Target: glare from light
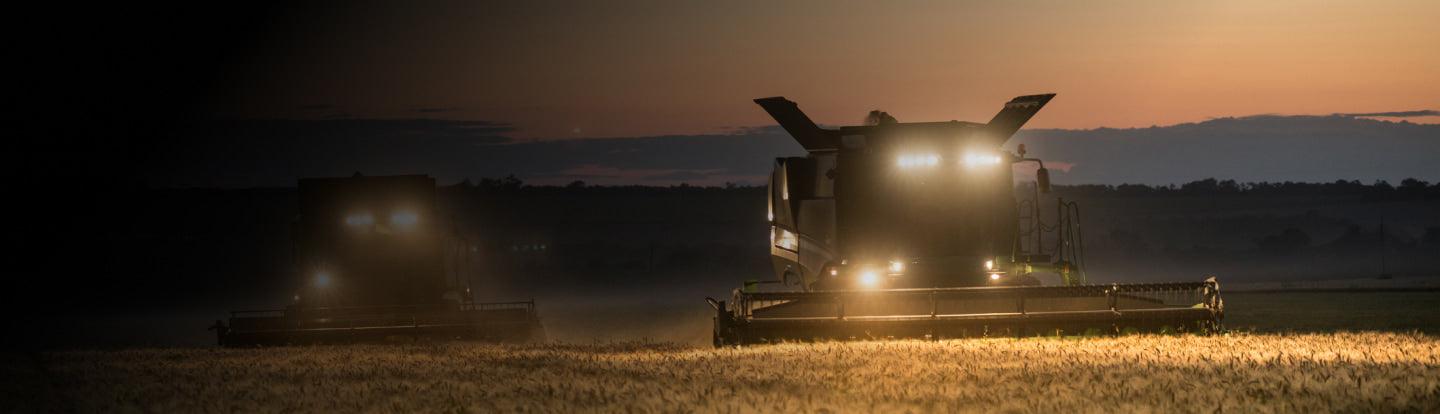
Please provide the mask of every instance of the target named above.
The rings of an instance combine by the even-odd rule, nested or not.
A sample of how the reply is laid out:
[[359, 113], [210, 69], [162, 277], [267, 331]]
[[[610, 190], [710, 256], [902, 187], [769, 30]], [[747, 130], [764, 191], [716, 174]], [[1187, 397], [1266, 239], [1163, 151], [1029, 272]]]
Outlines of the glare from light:
[[993, 270], [994, 268], [994, 264], [993, 260], [987, 260], [985, 263], [985, 268], [988, 270]]
[[997, 280], [1000, 278], [1000, 274], [991, 274], [990, 277], [993, 280]]
[[904, 263], [899, 261], [892, 261], [890, 264], [890, 272], [895, 273], [903, 272], [904, 268]]
[[356, 215], [352, 215], [346, 218], [346, 223], [352, 226], [367, 226], [373, 223], [373, 219], [371, 215], [367, 214], [360, 214]]
[[328, 286], [331, 280], [330, 275], [326, 272], [321, 272], [316, 274], [314, 281], [315, 286], [323, 288]]
[[937, 155], [929, 154], [931, 155], [907, 156], [901, 156], [898, 160], [898, 165], [903, 168], [918, 167], [932, 167], [939, 164], [940, 159]]
[[1002, 157], [998, 155], [992, 156], [984, 156], [971, 153], [972, 154], [966, 154], [963, 158], [963, 163], [969, 166], [996, 165], [1002, 163]]
[[859, 280], [864, 286], [871, 287], [877, 286], [880, 280], [878, 275], [876, 272], [867, 270], [867, 271], [862, 272], [861, 276]]
[[798, 238], [795, 233], [781, 228], [777, 237], [772, 231], [773, 242], [775, 246], [784, 249], [794, 251], [798, 249]]
[[401, 211], [393, 214], [391, 218], [391, 224], [398, 226], [408, 226], [413, 225], [418, 221], [418, 217], [413, 212], [405, 211]]

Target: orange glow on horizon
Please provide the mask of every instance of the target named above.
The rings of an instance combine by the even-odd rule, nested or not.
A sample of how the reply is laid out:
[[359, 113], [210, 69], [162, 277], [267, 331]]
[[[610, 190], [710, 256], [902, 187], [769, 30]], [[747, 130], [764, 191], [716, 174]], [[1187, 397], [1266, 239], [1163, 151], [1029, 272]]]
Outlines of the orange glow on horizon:
[[[1440, 2], [1225, 1], [1186, 3], [1134, 1], [1099, 2], [838, 4], [827, 2], [790, 2], [751, 7], [703, 4], [583, 4], [551, 9], [517, 4], [510, 10], [473, 9], [427, 12], [393, 4], [360, 8], [308, 36], [280, 39], [302, 52], [253, 57], [233, 73], [240, 96], [214, 109], [216, 118], [324, 118], [327, 114], [293, 109], [310, 102], [343, 103], [341, 110], [358, 117], [476, 119], [510, 122], [520, 129], [511, 137], [548, 139], [718, 133], [729, 127], [765, 126], [773, 123], [750, 99], [781, 95], [797, 102], [815, 121], [827, 125], [856, 125], [870, 109], [884, 109], [903, 122], [957, 120], [986, 122], [1009, 97], [1054, 91], [1059, 96], [1027, 126], [1068, 129], [1147, 127], [1259, 114], [1326, 114], [1440, 109], [1440, 52]], [[427, 27], [426, 31], [404, 35], [375, 29], [374, 19], [382, 19], [399, 27]], [[333, 47], [337, 41], [374, 46], [362, 53], [351, 47]], [[456, 108], [436, 113], [416, 113], [419, 107]], [[1440, 117], [1422, 117], [1409, 122], [1440, 122]]]

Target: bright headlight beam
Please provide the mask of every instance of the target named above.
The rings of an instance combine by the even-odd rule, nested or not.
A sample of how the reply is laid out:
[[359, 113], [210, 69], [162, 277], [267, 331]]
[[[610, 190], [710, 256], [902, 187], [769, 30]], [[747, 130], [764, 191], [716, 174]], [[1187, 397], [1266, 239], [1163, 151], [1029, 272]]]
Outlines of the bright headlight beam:
[[880, 280], [877, 273], [871, 270], [867, 270], [862, 273], [859, 280], [863, 286], [872, 287], [877, 286]]
[[991, 156], [979, 155], [971, 153], [972, 154], [966, 154], [963, 158], [963, 163], [968, 166], [997, 165], [1003, 161], [1001, 156], [997, 155]]

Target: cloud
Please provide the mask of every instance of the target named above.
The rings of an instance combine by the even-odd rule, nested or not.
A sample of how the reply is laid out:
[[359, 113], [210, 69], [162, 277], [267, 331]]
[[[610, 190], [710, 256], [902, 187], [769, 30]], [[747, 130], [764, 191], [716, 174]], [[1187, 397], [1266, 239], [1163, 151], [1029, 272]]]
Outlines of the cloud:
[[[1332, 182], [1338, 179], [1397, 182], [1408, 177], [1432, 181], [1440, 177], [1431, 159], [1440, 149], [1440, 125], [1392, 122], [1343, 116], [1296, 116], [1265, 115], [1234, 118], [1221, 118], [1201, 122], [1149, 128], [1074, 130], [1045, 129], [1020, 131], [1006, 145], [1012, 151], [1017, 144], [1027, 144], [1030, 156], [1045, 160], [1054, 181], [1060, 184], [1119, 184], [1124, 183], [1162, 185], [1188, 182], [1211, 177], [1244, 181], [1271, 181]], [[1068, 170], [1057, 168], [1070, 162]]]
[[1337, 113], [1334, 115], [1350, 117], [1415, 117], [1436, 116], [1440, 116], [1440, 111], [1432, 110], [1415, 110], [1413, 111], [1379, 112], [1369, 113]]
[[438, 113], [443, 112], [458, 111], [464, 109], [457, 107], [423, 107], [415, 110], [420, 113]]
[[575, 180], [604, 185], [672, 185], [684, 182], [694, 185], [721, 185], [727, 182], [762, 184], [774, 157], [803, 155], [805, 151], [779, 129], [757, 128], [744, 135], [684, 135], [622, 138], [519, 141], [507, 137], [516, 130], [507, 123], [486, 121], [341, 119], [333, 120], [256, 120], [218, 121], [199, 124], [179, 134], [166, 145], [155, 146], [157, 162], [148, 165], [147, 183], [168, 187], [210, 187], [289, 186], [302, 177], [345, 176], [358, 171], [369, 175], [428, 173], [446, 184], [464, 179], [495, 178], [513, 174], [529, 183], [563, 185]]
[[[563, 185], [575, 180], [604, 185], [722, 185], [727, 182], [763, 184], [775, 157], [803, 156], [806, 152], [778, 127], [734, 128], [717, 134], [529, 141], [512, 139], [515, 128], [503, 122], [485, 121], [344, 119], [340, 120], [258, 120], [210, 122], [177, 134], [164, 144], [140, 149], [147, 157], [147, 182], [159, 186], [291, 186], [301, 177], [345, 176], [358, 171], [371, 175], [429, 173], [445, 183], [515, 175], [530, 184]], [[1167, 184], [1188, 182], [1211, 177], [1247, 181], [1333, 182], [1337, 179], [1398, 182], [1407, 177], [1440, 182], [1432, 159], [1440, 150], [1440, 125], [1393, 122], [1342, 116], [1268, 116], [1226, 118], [1163, 127], [1079, 130], [1022, 130], [1006, 145], [1027, 144], [1030, 155], [1044, 160], [1056, 184]], [[1033, 174], [1034, 164], [1024, 164], [1016, 177], [1027, 177]]]
[[715, 181], [714, 178], [736, 178], [725, 174], [727, 169], [667, 169], [619, 168], [588, 164], [575, 168], [571, 168], [549, 173], [542, 173], [526, 181], [541, 185], [568, 183], [575, 180], [589, 181], [589, 184], [618, 185], [643, 183], [653, 185], [671, 185], [681, 183], [690, 183], [698, 185], [717, 185], [726, 181], [733, 182], [746, 180], [735, 180]]
[[718, 173], [724, 172], [724, 169], [713, 169], [711, 170], [677, 170], [662, 174], [648, 176], [644, 179], [652, 181], [689, 181], [702, 180]]

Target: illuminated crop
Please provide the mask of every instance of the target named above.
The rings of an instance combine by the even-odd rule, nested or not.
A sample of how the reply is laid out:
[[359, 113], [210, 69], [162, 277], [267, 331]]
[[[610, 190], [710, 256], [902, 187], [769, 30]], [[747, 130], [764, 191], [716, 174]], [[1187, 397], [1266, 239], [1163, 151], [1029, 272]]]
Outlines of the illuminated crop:
[[1077, 340], [1025, 339], [790, 344], [723, 349], [637, 343], [513, 345], [459, 343], [265, 348], [261, 349], [167, 349], [47, 353], [35, 359], [44, 363], [11, 364], [42, 371], [12, 377], [20, 382], [7, 389], [2, 411], [42, 411], [23, 404], [55, 404], [80, 412], [147, 411], [165, 412], [296, 411], [359, 412], [489, 412], [493, 411], [726, 412], [957, 412], [1017, 410], [1049, 412], [1235, 412], [1436, 412], [1440, 404], [1440, 338], [1416, 334], [1344, 333], [1323, 335], [1147, 336]]

